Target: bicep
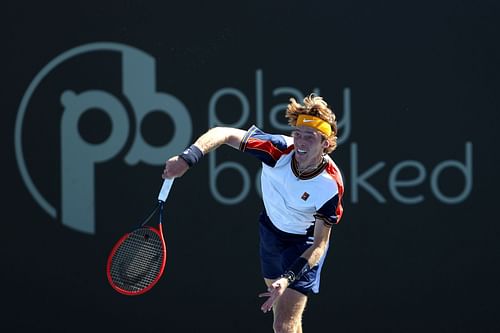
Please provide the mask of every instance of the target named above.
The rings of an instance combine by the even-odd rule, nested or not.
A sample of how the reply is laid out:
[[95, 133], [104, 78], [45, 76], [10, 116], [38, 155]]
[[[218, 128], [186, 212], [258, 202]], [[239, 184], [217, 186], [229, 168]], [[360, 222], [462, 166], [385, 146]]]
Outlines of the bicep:
[[214, 127], [208, 131], [196, 140], [195, 145], [205, 154], [219, 147], [220, 145], [225, 144], [229, 145], [235, 148], [238, 148], [241, 141], [242, 141], [246, 131], [240, 129], [227, 127]]
[[314, 243], [318, 246], [325, 246], [328, 244], [331, 232], [332, 229], [330, 225], [326, 224], [321, 218], [316, 218], [314, 229]]
[[236, 149], [239, 149], [241, 143], [247, 131], [235, 128], [227, 128], [227, 135], [226, 144]]
[[339, 211], [338, 213], [339, 201], [339, 197], [338, 193], [331, 198], [322, 205], [314, 215], [315, 219], [314, 237], [314, 241], [322, 244], [328, 243], [332, 227], [334, 225], [338, 223]]

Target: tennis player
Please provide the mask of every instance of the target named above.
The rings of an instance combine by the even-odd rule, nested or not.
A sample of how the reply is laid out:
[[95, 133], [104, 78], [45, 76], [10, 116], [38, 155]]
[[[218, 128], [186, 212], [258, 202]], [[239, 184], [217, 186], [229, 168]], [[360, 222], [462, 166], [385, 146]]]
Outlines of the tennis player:
[[303, 105], [291, 98], [286, 111], [286, 117], [293, 130], [290, 136], [269, 134], [254, 126], [247, 130], [225, 127], [214, 127], [201, 136], [179, 156], [175, 156], [167, 160], [162, 178], [180, 177], [206, 154], [224, 144], [252, 155], [262, 162], [261, 186], [264, 209], [260, 216], [260, 250], [262, 274], [268, 290], [258, 295], [267, 298], [260, 308], [264, 313], [273, 309], [274, 316], [273, 325], [274, 332], [302, 332], [302, 317], [309, 294], [319, 292], [321, 271], [328, 249], [332, 226], [338, 224], [343, 214], [342, 199], [344, 189], [342, 176], [337, 166], [328, 154], [335, 150], [337, 145], [337, 124], [335, 114], [322, 97], [312, 94], [303, 99]]

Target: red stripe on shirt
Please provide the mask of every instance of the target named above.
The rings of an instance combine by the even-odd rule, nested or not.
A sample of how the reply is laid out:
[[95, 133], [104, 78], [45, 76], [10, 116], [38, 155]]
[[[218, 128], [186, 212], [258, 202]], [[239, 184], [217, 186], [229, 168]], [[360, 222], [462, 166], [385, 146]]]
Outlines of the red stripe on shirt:
[[333, 161], [330, 160], [326, 168], [326, 172], [334, 179], [337, 184], [338, 190], [338, 202], [336, 211], [337, 219], [337, 223], [339, 222], [341, 218], [343, 213], [342, 198], [344, 193], [344, 189], [343, 180], [340, 172], [338, 168]]
[[283, 151], [279, 149], [272, 144], [272, 142], [255, 138], [249, 138], [246, 145], [246, 149], [250, 149], [262, 151], [268, 154], [276, 161], [283, 155], [286, 154], [290, 153], [293, 149], [293, 145], [289, 146], [288, 148]]

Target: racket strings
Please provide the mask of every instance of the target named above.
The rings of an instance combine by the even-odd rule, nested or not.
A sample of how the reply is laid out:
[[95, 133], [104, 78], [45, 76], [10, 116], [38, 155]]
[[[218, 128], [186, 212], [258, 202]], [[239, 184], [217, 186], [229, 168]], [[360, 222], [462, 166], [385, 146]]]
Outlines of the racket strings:
[[116, 286], [128, 292], [138, 292], [146, 288], [156, 281], [158, 277], [161, 273], [164, 260], [164, 244], [159, 234], [149, 228], [140, 228], [131, 233], [119, 246], [115, 252], [112, 259], [110, 269], [111, 279]]

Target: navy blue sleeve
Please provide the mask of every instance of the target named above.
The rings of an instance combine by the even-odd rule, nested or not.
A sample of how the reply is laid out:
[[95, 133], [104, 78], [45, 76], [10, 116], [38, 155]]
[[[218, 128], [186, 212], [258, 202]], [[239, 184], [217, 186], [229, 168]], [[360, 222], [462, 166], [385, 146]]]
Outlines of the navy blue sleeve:
[[339, 223], [339, 215], [341, 215], [341, 206], [339, 206], [339, 195], [337, 194], [327, 201], [317, 212], [314, 216], [324, 221], [325, 225], [332, 226]]

